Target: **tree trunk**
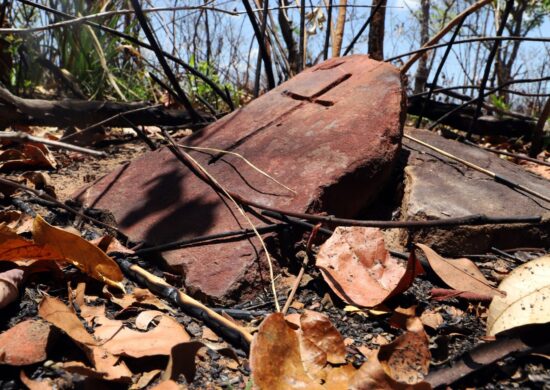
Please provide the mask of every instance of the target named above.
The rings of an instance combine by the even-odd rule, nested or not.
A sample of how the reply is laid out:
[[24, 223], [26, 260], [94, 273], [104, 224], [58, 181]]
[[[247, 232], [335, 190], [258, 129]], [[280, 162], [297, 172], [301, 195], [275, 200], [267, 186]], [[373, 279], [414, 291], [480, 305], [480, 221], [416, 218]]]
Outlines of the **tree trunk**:
[[[372, 59], [382, 61], [384, 57], [383, 50], [384, 43], [385, 21], [386, 8], [387, 0], [376, 0], [376, 5], [374, 0], [373, 3], [373, 7], [381, 3], [381, 7], [372, 17], [371, 24], [369, 32], [368, 41], [368, 53]], [[372, 13], [375, 8], [371, 8], [371, 15]]]
[[[278, 12], [278, 20], [282, 35], [286, 45], [288, 53], [288, 61], [290, 65], [289, 76], [291, 77], [299, 72], [299, 54], [296, 42], [294, 39], [293, 35], [291, 22], [290, 22], [284, 9], [280, 9]], [[279, 5], [282, 7], [288, 5], [287, 1], [283, 0], [279, 0]]]
[[[417, 69], [415, 77], [415, 82], [414, 93], [420, 93], [424, 91], [427, 81], [429, 73], [427, 64], [428, 60], [428, 53], [430, 52], [425, 52], [419, 60]], [[420, 35], [420, 39], [421, 47], [425, 45], [429, 39], [429, 28], [430, 6], [430, 0], [421, 0], [421, 17], [420, 22], [421, 26]]]
[[343, 38], [345, 26], [346, 10], [347, 0], [340, 0], [339, 5], [340, 5], [339, 10], [336, 26], [334, 30], [333, 43], [332, 53], [332, 57], [338, 57], [340, 56]]

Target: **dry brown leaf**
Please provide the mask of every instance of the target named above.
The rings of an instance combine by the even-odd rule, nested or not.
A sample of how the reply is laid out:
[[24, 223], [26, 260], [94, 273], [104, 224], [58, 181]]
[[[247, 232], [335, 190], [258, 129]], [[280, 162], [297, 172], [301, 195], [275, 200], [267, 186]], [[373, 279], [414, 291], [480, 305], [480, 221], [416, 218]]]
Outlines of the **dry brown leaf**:
[[210, 341], [215, 342], [219, 341], [220, 337], [208, 327], [203, 326], [202, 329], [202, 338]]
[[135, 320], [135, 325], [137, 329], [142, 330], [147, 330], [148, 327], [151, 322], [152, 321], [157, 317], [161, 316], [165, 313], [158, 311], [153, 310], [150, 310], [139, 313]]
[[346, 363], [346, 349], [343, 338], [336, 328], [332, 324], [327, 316], [317, 312], [307, 310], [300, 316], [300, 329], [302, 336], [310, 341], [322, 351], [326, 353], [326, 359], [329, 363], [336, 364], [341, 364]]
[[139, 377], [139, 379], [135, 383], [130, 386], [130, 390], [138, 390], [146, 387], [161, 373], [161, 369], [156, 369], [151, 371], [142, 373]]
[[0, 211], [0, 224], [5, 224], [8, 228], [13, 229], [16, 227], [23, 215], [24, 214], [20, 212], [15, 210], [2, 210], [4, 211]]
[[438, 311], [434, 310], [426, 310], [421, 314], [420, 319], [424, 325], [429, 327], [435, 330], [439, 328], [444, 322], [444, 320], [442, 316]]
[[106, 288], [103, 291], [110, 301], [125, 309], [129, 308], [131, 306], [137, 306], [141, 307], [146, 306], [153, 306], [160, 310], [168, 311], [173, 313], [175, 311], [170, 306], [165, 303], [156, 296], [148, 289], [134, 288], [131, 294], [119, 294], [113, 293]]
[[64, 378], [56, 378], [55, 380], [50, 378], [44, 378], [41, 380], [33, 380], [28, 377], [22, 369], [20, 372], [20, 378], [21, 382], [25, 385], [27, 389], [32, 390], [49, 390], [61, 388], [68, 388], [69, 385]]
[[416, 265], [406, 267], [403, 263], [391, 257], [384, 244], [384, 238], [380, 229], [359, 227], [338, 227], [333, 234], [321, 247], [317, 256], [316, 265], [320, 268], [324, 278], [335, 293], [344, 301], [357, 306], [372, 307], [381, 303], [389, 297], [397, 294], [407, 288], [412, 280], [408, 270], [416, 270]]
[[90, 276], [96, 279], [118, 288], [124, 291], [121, 281], [123, 280], [123, 275], [116, 262], [97, 247], [77, 235], [52, 226], [47, 223], [39, 216], [37, 216], [34, 223], [33, 232], [33, 239], [37, 244], [51, 248], [65, 259]]
[[0, 364], [6, 364], [14, 366], [22, 366], [37, 363], [45, 360], [47, 356], [46, 349], [51, 330], [51, 325], [45, 322], [37, 320], [27, 320], [21, 322], [4, 332], [0, 334]]
[[110, 235], [106, 235], [91, 241], [90, 242], [100, 248], [104, 252], [108, 254], [113, 253], [122, 253], [132, 255], [134, 254], [134, 251], [130, 250], [120, 243], [120, 241]]
[[488, 295], [495, 296], [499, 295], [504, 296], [502, 292], [491, 286], [491, 283], [485, 278], [481, 272], [473, 262], [466, 258], [454, 259], [446, 259], [437, 254], [434, 250], [423, 244], [416, 244], [424, 253], [433, 271], [450, 287], [457, 290], [472, 292]]
[[86, 376], [97, 375], [108, 380], [127, 381], [131, 378], [132, 374], [125, 364], [119, 360], [119, 358], [106, 351], [86, 330], [74, 312], [62, 302], [58, 299], [46, 296], [40, 303], [38, 312], [41, 317], [66, 333], [86, 354], [95, 368], [89, 368], [78, 362], [74, 364], [64, 363], [63, 367], [68, 370], [71, 369], [76, 370]]
[[4, 224], [0, 224], [0, 258], [7, 261], [44, 260], [55, 260], [60, 259], [60, 254], [52, 248], [37, 244], [20, 236], [14, 231]]
[[49, 175], [45, 172], [41, 172], [29, 171], [22, 174], [23, 177], [32, 183], [37, 190], [42, 190], [54, 198], [57, 198], [57, 195], [51, 179]]
[[368, 359], [357, 371], [355, 375], [350, 380], [348, 389], [353, 390], [431, 390], [431, 386], [425, 382], [421, 382], [413, 385], [400, 383], [389, 377], [378, 359], [376, 350], [372, 350], [372, 353], [367, 357]]
[[19, 287], [24, 278], [25, 272], [21, 269], [15, 268], [4, 272], [0, 272], [0, 309], [4, 308], [11, 303], [16, 300], [19, 294]]
[[289, 327], [281, 313], [274, 313], [265, 318], [253, 340], [250, 351], [250, 365], [254, 382], [259, 389], [284, 390], [297, 388], [312, 389], [322, 389], [322, 386], [312, 380], [306, 373], [302, 361], [298, 336], [296, 332]]
[[491, 336], [516, 327], [531, 324], [541, 324], [550, 322], [550, 254], [530, 261], [514, 269], [500, 284], [499, 288], [507, 293], [506, 297], [495, 297], [489, 307], [487, 322], [487, 335]]
[[183, 327], [173, 318], [164, 315], [160, 317], [158, 325], [150, 331], [146, 332], [135, 331], [128, 328], [123, 328], [115, 334], [106, 342], [101, 346], [113, 355], [121, 355], [139, 358], [147, 356], [162, 355], [170, 355], [172, 348], [176, 345], [189, 341], [190, 337]]
[[19, 149], [9, 149], [0, 153], [0, 169], [5, 170], [23, 169], [27, 168], [46, 169], [56, 169], [56, 163], [54, 157], [45, 145], [37, 143], [26, 143], [21, 145]]
[[180, 390], [186, 388], [182, 386], [171, 380], [166, 380], [152, 387], [151, 390]]
[[223, 347], [221, 348], [216, 348], [203, 342], [195, 341], [190, 341], [174, 346], [171, 352], [168, 364], [161, 378], [162, 380], [177, 379], [182, 373], [185, 377], [187, 382], [190, 383], [194, 380], [195, 373], [196, 371], [195, 358], [199, 350], [205, 347], [215, 351], [223, 355], [232, 359], [238, 363], [239, 360], [236, 354], [232, 349]]
[[98, 343], [86, 330], [76, 315], [71, 309], [58, 299], [49, 296], [45, 296], [38, 306], [38, 312], [39, 316], [56, 327], [62, 330], [72, 339], [78, 343], [88, 347], [96, 346]]
[[391, 378], [398, 382], [413, 385], [421, 382], [428, 373], [429, 365], [431, 358], [431, 354], [429, 350], [429, 341], [420, 319], [416, 318], [410, 318], [407, 322], [407, 332], [399, 337], [391, 343], [381, 347], [378, 353], [378, 359], [386, 372]]

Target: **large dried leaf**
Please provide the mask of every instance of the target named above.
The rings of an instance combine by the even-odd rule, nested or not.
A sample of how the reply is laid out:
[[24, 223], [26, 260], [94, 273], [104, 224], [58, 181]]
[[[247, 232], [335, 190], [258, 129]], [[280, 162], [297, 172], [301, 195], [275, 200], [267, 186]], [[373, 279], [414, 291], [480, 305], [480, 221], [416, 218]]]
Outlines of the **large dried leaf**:
[[39, 305], [39, 315], [44, 319], [65, 332], [86, 354], [88, 358], [92, 363], [94, 368], [90, 368], [78, 362], [64, 364], [64, 368], [68, 370], [75, 370], [83, 375], [90, 376], [98, 375], [100, 377], [107, 380], [127, 381], [131, 378], [132, 374], [126, 365], [117, 357], [105, 350], [86, 330], [74, 312], [62, 302], [58, 299], [46, 296]]
[[119, 331], [111, 338], [103, 344], [103, 348], [114, 355], [122, 355], [137, 358], [148, 356], [161, 355], [170, 355], [172, 348], [176, 345], [189, 341], [190, 337], [183, 327], [173, 318], [164, 315], [161, 316], [157, 326], [150, 331], [146, 332], [135, 331], [128, 328], [123, 328]]
[[94, 338], [89, 334], [75, 313], [59, 299], [48, 296], [45, 296], [39, 305], [38, 310], [40, 317], [62, 330], [72, 339], [78, 343], [87, 346], [94, 346], [98, 344]]
[[106, 283], [117, 287], [123, 290], [121, 283], [123, 279], [123, 274], [115, 261], [108, 256], [100, 249], [77, 235], [52, 226], [47, 223], [39, 216], [37, 216], [34, 223], [33, 232], [34, 241], [38, 244], [51, 248], [61, 255], [63, 259], [69, 261], [81, 270], [94, 278]]
[[395, 293], [396, 288], [405, 275], [407, 270], [403, 263], [391, 257], [384, 244], [384, 239], [380, 229], [359, 227], [338, 227], [333, 234], [321, 247], [317, 256], [316, 265], [320, 268], [324, 278], [335, 293], [346, 302], [357, 306], [370, 307], [376, 306]]
[[466, 258], [454, 259], [446, 259], [437, 254], [434, 250], [423, 244], [416, 244], [424, 253], [432, 269], [448, 286], [460, 291], [474, 292], [486, 295], [496, 296], [498, 295], [503, 296], [504, 294], [492, 286], [473, 262]]
[[0, 259], [10, 261], [33, 260], [55, 260], [60, 259], [60, 254], [52, 248], [42, 245], [37, 244], [20, 236], [5, 224], [0, 224]]
[[32, 168], [41, 169], [56, 169], [56, 163], [54, 157], [45, 145], [37, 143], [25, 143], [18, 149], [9, 149], [0, 153], [0, 169], [7, 170]]
[[501, 282], [499, 289], [507, 293], [506, 297], [495, 297], [489, 307], [487, 323], [487, 335], [494, 335], [509, 329], [528, 324], [540, 324], [550, 322], [550, 256], [548, 255], [533, 260], [518, 267], [514, 270]]
[[429, 349], [429, 342], [428, 337], [425, 332], [421, 320], [416, 317], [407, 319], [407, 332], [399, 337], [391, 343], [380, 347], [378, 354], [378, 358], [387, 374], [393, 379], [398, 382], [413, 385], [421, 382], [428, 373], [431, 356]]
[[27, 320], [17, 324], [0, 335], [0, 364], [6, 364], [16, 366], [28, 365], [40, 362], [45, 360], [47, 356], [46, 349], [52, 326], [46, 322], [35, 320]]
[[24, 277], [24, 270], [17, 268], [2, 272], [0, 272], [0, 309], [5, 307], [12, 302], [16, 300], [19, 294], [19, 287]]
[[306, 373], [302, 361], [299, 342], [297, 333], [289, 327], [281, 313], [274, 313], [265, 318], [253, 340], [250, 351], [250, 364], [254, 383], [259, 389], [282, 390], [303, 388], [304, 389], [323, 389], [320, 385], [312, 380]]

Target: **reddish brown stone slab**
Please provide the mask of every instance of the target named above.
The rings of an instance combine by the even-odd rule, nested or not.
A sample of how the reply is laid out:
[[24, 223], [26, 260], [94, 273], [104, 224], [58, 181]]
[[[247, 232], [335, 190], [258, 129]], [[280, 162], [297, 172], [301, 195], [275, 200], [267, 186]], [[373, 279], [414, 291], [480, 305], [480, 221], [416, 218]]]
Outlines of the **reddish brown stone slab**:
[[37, 320], [27, 320], [17, 324], [0, 335], [0, 364], [6, 364], [14, 366], [22, 366], [37, 363], [45, 360], [47, 356], [46, 349], [51, 331], [51, 325], [45, 322]]
[[[324, 211], [340, 216], [352, 216], [367, 205], [378, 192], [389, 173], [399, 147], [405, 111], [399, 71], [387, 64], [374, 61], [364, 56], [351, 56], [331, 60], [309, 69], [242, 108], [184, 140], [187, 145], [229, 150], [240, 154], [296, 192], [292, 193], [255, 171], [237, 156], [194, 151], [190, 152], [222, 185], [246, 198], [272, 206], [297, 211], [319, 212]], [[107, 209], [113, 213], [122, 231], [133, 240], [155, 244], [207, 234], [248, 227], [233, 206], [224, 204], [218, 195], [173, 157], [169, 150], [164, 149], [148, 154], [110, 174], [79, 194], [86, 206]], [[169, 265], [184, 273], [187, 287], [194, 288], [212, 298], [226, 297], [244, 285], [248, 287], [260, 279], [258, 271], [260, 247], [253, 239], [171, 251], [163, 254]]]

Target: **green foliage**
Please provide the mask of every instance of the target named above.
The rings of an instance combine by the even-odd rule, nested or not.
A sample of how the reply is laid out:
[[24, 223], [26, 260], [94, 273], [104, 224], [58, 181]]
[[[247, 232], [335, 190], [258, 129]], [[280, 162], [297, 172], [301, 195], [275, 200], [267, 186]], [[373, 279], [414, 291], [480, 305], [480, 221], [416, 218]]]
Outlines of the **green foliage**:
[[[504, 97], [495, 95], [491, 95], [490, 97], [491, 101], [492, 104], [497, 108], [503, 111], [509, 111], [510, 107], [506, 102]], [[498, 114], [497, 112], [497, 116], [500, 116], [499, 112]]]
[[[199, 78], [191, 74], [188, 75], [189, 84], [188, 88], [192, 98], [196, 103], [201, 104], [200, 99], [204, 100], [217, 109], [228, 109], [225, 103], [214, 91], [211, 86]], [[240, 90], [230, 83], [221, 83], [219, 74], [214, 66], [206, 61], [199, 61], [197, 64], [193, 54], [190, 59], [189, 64], [205, 75], [223, 90], [227, 90], [229, 93], [235, 106], [241, 105], [242, 100], [244, 97], [244, 92]]]
[[[28, 66], [38, 58], [45, 58], [72, 75], [86, 97], [98, 99], [111, 98], [118, 100], [145, 100], [151, 98], [151, 90], [146, 88], [145, 73], [138, 71], [142, 61], [123, 49], [132, 46], [120, 38], [82, 24], [68, 26], [33, 35], [33, 39], [12, 37], [10, 49], [16, 61], [11, 76], [12, 87], [28, 89], [41, 85], [45, 86], [57, 84], [49, 72], [39, 66]], [[83, 0], [73, 1], [51, 1], [46, 4], [68, 14], [85, 15], [99, 12], [103, 2], [91, 2]], [[13, 26], [27, 26], [44, 25], [44, 20], [39, 19], [37, 10], [24, 5], [14, 7]], [[121, 14], [105, 18], [99, 22], [105, 25], [129, 33], [135, 29], [137, 21], [133, 19], [125, 19]], [[126, 3], [122, 1], [114, 1], [108, 9], [120, 9]], [[47, 23], [55, 23], [64, 19], [50, 16]]]

